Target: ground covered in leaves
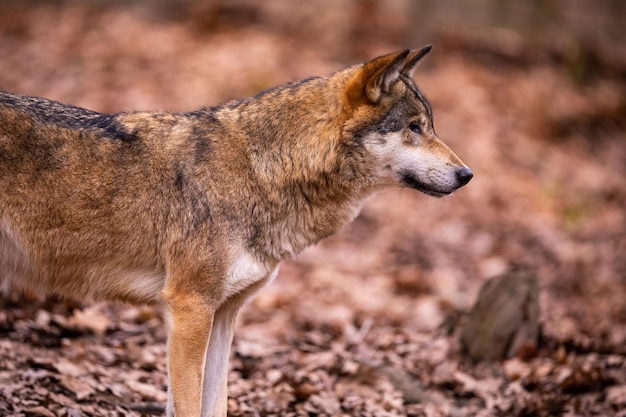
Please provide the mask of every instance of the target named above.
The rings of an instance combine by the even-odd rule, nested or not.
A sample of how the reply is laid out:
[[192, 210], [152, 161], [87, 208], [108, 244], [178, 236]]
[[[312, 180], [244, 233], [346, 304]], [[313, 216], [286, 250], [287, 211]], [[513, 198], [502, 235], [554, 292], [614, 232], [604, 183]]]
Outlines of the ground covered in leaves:
[[[605, 68], [597, 62], [583, 74], [567, 60], [539, 55], [517, 59], [481, 44], [468, 53], [460, 42], [442, 38], [415, 77], [433, 105], [437, 132], [475, 172], [474, 181], [454, 195], [438, 201], [409, 190], [391, 190], [374, 197], [352, 225], [283, 266], [277, 279], [242, 310], [234, 343], [229, 378], [229, 416], [626, 416], [626, 121], [626, 85], [623, 68]], [[267, 25], [282, 12], [273, 8], [236, 19], [225, 11], [196, 12], [203, 19], [168, 19], [139, 8], [92, 9], [71, 3], [26, 9], [11, 1], [0, 9], [0, 89], [46, 97], [110, 113], [128, 109], [189, 110], [251, 93], [292, 79], [323, 74], [374, 55], [407, 47], [393, 39], [369, 36], [369, 45], [339, 47], [332, 37], [305, 36], [297, 22], [309, 22], [305, 6], [289, 18], [290, 25]], [[0, 301], [0, 415], [39, 416], [132, 416], [162, 413], [166, 397], [165, 334], [160, 308], [44, 301], [5, 289]], [[472, 363], [459, 344], [459, 332], [484, 280], [517, 267], [539, 276], [540, 334], [537, 344], [504, 361]], [[326, 26], [334, 35], [352, 39], [361, 33], [345, 34], [340, 14], [327, 16]]]

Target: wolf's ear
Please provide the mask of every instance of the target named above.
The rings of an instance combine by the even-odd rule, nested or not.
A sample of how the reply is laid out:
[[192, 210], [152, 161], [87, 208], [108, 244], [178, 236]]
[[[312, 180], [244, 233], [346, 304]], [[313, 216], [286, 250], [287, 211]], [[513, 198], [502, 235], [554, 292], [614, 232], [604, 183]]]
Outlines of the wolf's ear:
[[401, 73], [407, 77], [412, 78], [414, 72], [422, 58], [430, 52], [433, 46], [429, 44], [422, 48], [418, 50], [414, 50], [409, 53], [404, 63]]
[[382, 56], [366, 63], [362, 69], [362, 80], [365, 80], [365, 93], [370, 102], [374, 103], [378, 103], [382, 95], [389, 92], [393, 85], [399, 78], [403, 65], [405, 59], [409, 53], [409, 49], [398, 52]]

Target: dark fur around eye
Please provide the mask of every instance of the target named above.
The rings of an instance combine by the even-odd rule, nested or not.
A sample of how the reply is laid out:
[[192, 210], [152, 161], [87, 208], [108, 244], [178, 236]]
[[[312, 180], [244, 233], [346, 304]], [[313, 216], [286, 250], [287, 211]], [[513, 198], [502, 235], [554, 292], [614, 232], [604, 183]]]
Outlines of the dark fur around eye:
[[413, 133], [418, 134], [422, 134], [422, 129], [420, 124], [416, 122], [414, 122], [409, 124], [409, 128]]

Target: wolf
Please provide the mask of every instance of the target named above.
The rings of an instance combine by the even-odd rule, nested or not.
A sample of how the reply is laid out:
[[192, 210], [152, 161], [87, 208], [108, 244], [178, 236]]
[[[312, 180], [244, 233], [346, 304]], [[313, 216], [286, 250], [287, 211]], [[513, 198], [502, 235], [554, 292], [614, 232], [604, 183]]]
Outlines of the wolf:
[[110, 300], [135, 303], [161, 303], [166, 307], [168, 334], [168, 416], [226, 416], [228, 362], [236, 316], [243, 303], [276, 276], [278, 264], [333, 233], [355, 218], [367, 198], [382, 188], [400, 185], [438, 198], [452, 193], [472, 180], [472, 171], [436, 136], [430, 104], [412, 79], [416, 66], [431, 49], [430, 44], [422, 49], [394, 52], [322, 77], [315, 77], [269, 89], [255, 96], [189, 112], [131, 112], [104, 114], [45, 99], [0, 92], [0, 278], [16, 287], [85, 300]]

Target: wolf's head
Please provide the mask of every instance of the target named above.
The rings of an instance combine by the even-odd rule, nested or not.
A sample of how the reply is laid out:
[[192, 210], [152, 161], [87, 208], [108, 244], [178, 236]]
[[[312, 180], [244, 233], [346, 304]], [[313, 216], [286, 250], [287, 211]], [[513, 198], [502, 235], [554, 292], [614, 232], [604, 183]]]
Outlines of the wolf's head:
[[376, 183], [382, 186], [398, 183], [436, 197], [447, 195], [468, 183], [473, 176], [472, 172], [437, 136], [434, 129], [431, 106], [415, 84], [412, 77], [415, 69], [420, 61], [431, 49], [430, 45], [418, 50], [397, 52], [377, 58], [353, 69], [354, 73], [345, 85], [345, 108], [349, 114], [345, 134], [361, 144], [374, 168], [372, 172]]

